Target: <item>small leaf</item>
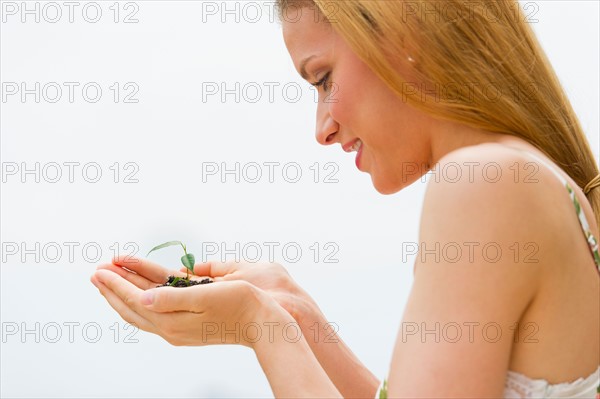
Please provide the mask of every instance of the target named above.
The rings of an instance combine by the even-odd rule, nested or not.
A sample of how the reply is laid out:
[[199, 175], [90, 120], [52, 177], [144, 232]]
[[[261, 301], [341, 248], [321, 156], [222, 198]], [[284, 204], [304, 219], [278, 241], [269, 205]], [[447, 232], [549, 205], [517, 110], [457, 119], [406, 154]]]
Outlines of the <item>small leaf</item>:
[[175, 277], [171, 283], [170, 286], [174, 286], [178, 283], [177, 282], [181, 280], [181, 278], [179, 277]]
[[170, 241], [165, 243], [164, 243], [155, 247], [150, 250], [146, 256], [148, 256], [151, 252], [167, 247], [176, 245], [180, 245], [185, 248], [183, 244], [179, 241]]
[[193, 272], [195, 262], [195, 258], [193, 254], [187, 254], [181, 257], [181, 261], [186, 268], [192, 272]]

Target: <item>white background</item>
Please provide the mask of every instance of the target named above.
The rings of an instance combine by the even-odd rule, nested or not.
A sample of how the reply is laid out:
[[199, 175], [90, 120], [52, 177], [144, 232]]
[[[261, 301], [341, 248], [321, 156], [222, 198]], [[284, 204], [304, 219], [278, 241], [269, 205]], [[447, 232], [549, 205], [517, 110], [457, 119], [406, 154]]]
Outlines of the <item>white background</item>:
[[[21, 84], [79, 82], [72, 104], [65, 85], [60, 101], [53, 103], [28, 95], [23, 103], [18, 95], [7, 97], [1, 104], [1, 159], [4, 167], [62, 164], [62, 179], [53, 184], [31, 175], [6, 176], [1, 195], [1, 238], [3, 246], [1, 274], [1, 396], [8, 397], [261, 397], [273, 395], [251, 349], [232, 346], [193, 348], [172, 347], [157, 337], [141, 331], [135, 334], [136, 343], [125, 343], [125, 324], [88, 280], [96, 265], [110, 260], [115, 245], [127, 254], [126, 243], [133, 242], [142, 256], [154, 245], [169, 240], [183, 240], [199, 258], [203, 242], [226, 243], [228, 248], [249, 243], [279, 242], [275, 256], [320, 305], [327, 317], [339, 327], [339, 334], [378, 378], [386, 375], [397, 330], [411, 283], [414, 256], [403, 256], [401, 243], [416, 242], [425, 182], [418, 182], [393, 196], [382, 196], [373, 189], [369, 176], [356, 170], [353, 154], [344, 154], [338, 146], [322, 147], [314, 139], [315, 94], [296, 73], [284, 45], [279, 24], [269, 19], [270, 4], [259, 2], [262, 15], [255, 24], [243, 19], [245, 2], [237, 3], [242, 17], [237, 24], [233, 14], [221, 21], [222, 2], [216, 15], [203, 14], [202, 1], [136, 1], [138, 9], [119, 3], [119, 23], [114, 22], [113, 2], [99, 2], [103, 13], [99, 23], [87, 23], [82, 16], [83, 1], [75, 10], [73, 23], [69, 23], [66, 5], [60, 22], [20, 20], [21, 15], [2, 15], [0, 81]], [[598, 153], [599, 6], [597, 1], [538, 1], [534, 27], [581, 120], [596, 157]], [[232, 168], [236, 164], [280, 162], [271, 184], [265, 166], [259, 183], [235, 182], [233, 175], [202, 176], [203, 166], [213, 162]], [[262, 86], [262, 98], [254, 104], [247, 100], [257, 94], [250, 86], [237, 104], [232, 94], [223, 103], [218, 94], [202, 100], [203, 82]], [[81, 86], [96, 81], [103, 91], [99, 102], [89, 103], [82, 97]], [[99, 164], [103, 175], [97, 184], [85, 181], [81, 166], [93, 162]], [[172, 267], [178, 266], [179, 248], [153, 255], [157, 262]], [[303, 251], [297, 263], [287, 262], [280, 248], [287, 243], [296, 243]], [[296, 162], [303, 175], [297, 184], [285, 181], [281, 167]], [[122, 102], [127, 82], [137, 85], [136, 103]], [[325, 262], [325, 243], [334, 243], [339, 250], [331, 257], [339, 263]], [[299, 102], [291, 102], [295, 90], [281, 91], [288, 82], [302, 88]], [[325, 183], [328, 162], [338, 167], [332, 183]], [[101, 339], [92, 344], [96, 329], [82, 330], [85, 324], [100, 327]], [[71, 184], [65, 162], [78, 162]], [[109, 87], [117, 81], [121, 91], [117, 104]], [[278, 83], [271, 102], [265, 81]], [[134, 11], [139, 23], [123, 23], [123, 18]], [[39, 322], [39, 343], [34, 333], [21, 335], [23, 327], [34, 331]], [[53, 326], [61, 326], [61, 339], [51, 344], [57, 331]], [[27, 255], [21, 249], [33, 249], [38, 242], [41, 250]], [[71, 259], [66, 242], [77, 243]], [[138, 183], [124, 183], [130, 171]], [[69, 343], [69, 322], [77, 323]], [[315, 184], [314, 166], [317, 162], [320, 173]], [[112, 165], [119, 162], [117, 183]], [[315, 263], [314, 242], [321, 248]], [[246, 15], [253, 19], [256, 10], [246, 9]], [[53, 178], [57, 170], [47, 167], [46, 172]], [[249, 178], [255, 176], [256, 169], [247, 169]], [[267, 247], [262, 246], [265, 261], [268, 257]], [[115, 322], [120, 333], [115, 342]], [[93, 248], [100, 248], [99, 261]], [[16, 325], [18, 333], [8, 335]], [[285, 177], [294, 178], [293, 169]]]

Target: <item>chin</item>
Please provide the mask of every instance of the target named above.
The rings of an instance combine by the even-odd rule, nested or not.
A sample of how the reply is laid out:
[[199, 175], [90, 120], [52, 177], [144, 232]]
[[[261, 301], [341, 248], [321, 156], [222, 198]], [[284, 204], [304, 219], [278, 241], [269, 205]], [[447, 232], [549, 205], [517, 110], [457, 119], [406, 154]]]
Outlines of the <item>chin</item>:
[[410, 184], [395, 184], [389, 181], [381, 181], [371, 175], [373, 185], [377, 192], [383, 195], [389, 195], [397, 193]]

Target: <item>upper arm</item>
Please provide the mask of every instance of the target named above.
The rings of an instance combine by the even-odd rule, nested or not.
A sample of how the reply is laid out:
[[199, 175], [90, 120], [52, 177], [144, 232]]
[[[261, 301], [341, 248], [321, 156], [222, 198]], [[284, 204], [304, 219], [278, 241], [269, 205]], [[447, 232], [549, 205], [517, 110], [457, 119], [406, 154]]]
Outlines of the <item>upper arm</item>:
[[[468, 176], [464, 167], [462, 177], [457, 181], [443, 180], [430, 182], [425, 198], [420, 230], [419, 248], [414, 282], [398, 335], [390, 373], [389, 389], [390, 397], [446, 396], [465, 397], [501, 397], [509, 363], [515, 325], [535, 294], [539, 278], [539, 263], [529, 263], [524, 255], [524, 246], [539, 245], [545, 233], [535, 224], [540, 212], [535, 210], [536, 187], [516, 182], [508, 176], [495, 182], [480, 172]], [[474, 160], [490, 159], [489, 148], [474, 154], [472, 150], [461, 150], [444, 161], [463, 165]], [[507, 157], [498, 163], [505, 174], [512, 161]]]

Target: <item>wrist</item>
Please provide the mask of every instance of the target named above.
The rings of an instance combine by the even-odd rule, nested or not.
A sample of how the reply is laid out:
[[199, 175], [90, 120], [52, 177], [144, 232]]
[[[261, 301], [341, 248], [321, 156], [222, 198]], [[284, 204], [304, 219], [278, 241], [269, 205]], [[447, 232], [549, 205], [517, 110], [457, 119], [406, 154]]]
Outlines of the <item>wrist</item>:
[[315, 323], [326, 323], [325, 317], [316, 303], [312, 298], [302, 291], [295, 295], [294, 295], [292, 300], [293, 306], [290, 307], [290, 314], [301, 328], [304, 334], [307, 334], [310, 328], [314, 328]]
[[[257, 295], [263, 297], [257, 301], [258, 305], [252, 317], [252, 321], [247, 322], [247, 326], [252, 325], [256, 332], [252, 337], [246, 336], [246, 345], [256, 351], [258, 347], [263, 347], [267, 344], [272, 344], [280, 338], [286, 338], [285, 334], [291, 334], [295, 336], [295, 331], [302, 331], [296, 320], [282, 307], [266, 293], [262, 292]], [[297, 327], [289, 326], [296, 323]]]
[[321, 321], [324, 317], [318, 306], [314, 300], [307, 295], [302, 295], [297, 297], [296, 307], [293, 315], [292, 315], [301, 327], [308, 327], [312, 325], [317, 321]]
[[329, 323], [325, 316], [315, 301], [306, 294], [301, 294], [297, 298], [293, 314], [291, 313], [294, 319], [298, 324], [301, 329], [303, 335], [311, 347], [319, 344], [323, 342], [337, 342], [337, 325], [334, 323]]

